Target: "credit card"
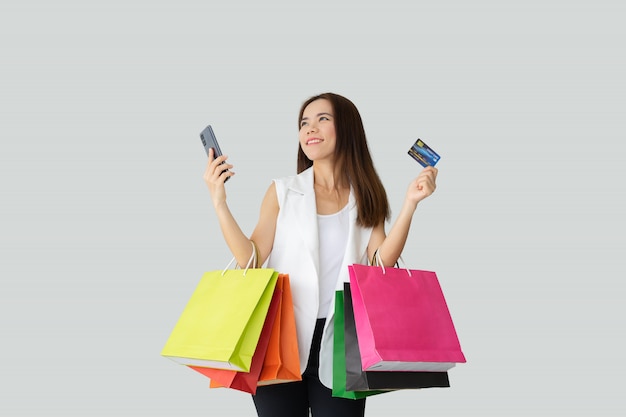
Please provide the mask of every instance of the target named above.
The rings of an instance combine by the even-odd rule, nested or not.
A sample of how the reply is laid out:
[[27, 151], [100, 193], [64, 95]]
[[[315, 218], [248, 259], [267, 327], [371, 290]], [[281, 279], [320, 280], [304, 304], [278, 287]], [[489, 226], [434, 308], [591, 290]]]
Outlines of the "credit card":
[[408, 154], [424, 167], [431, 166], [435, 166], [441, 157], [434, 151], [423, 141], [418, 138], [417, 140], [409, 150]]

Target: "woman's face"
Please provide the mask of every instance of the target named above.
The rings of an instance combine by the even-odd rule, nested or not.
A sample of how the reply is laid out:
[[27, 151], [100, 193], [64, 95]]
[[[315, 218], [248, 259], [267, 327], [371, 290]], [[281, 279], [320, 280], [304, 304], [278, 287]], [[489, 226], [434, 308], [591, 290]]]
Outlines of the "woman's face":
[[300, 124], [299, 141], [303, 151], [308, 158], [313, 161], [333, 157], [336, 143], [335, 127], [332, 106], [329, 100], [323, 99], [319, 99], [310, 103], [304, 110]]

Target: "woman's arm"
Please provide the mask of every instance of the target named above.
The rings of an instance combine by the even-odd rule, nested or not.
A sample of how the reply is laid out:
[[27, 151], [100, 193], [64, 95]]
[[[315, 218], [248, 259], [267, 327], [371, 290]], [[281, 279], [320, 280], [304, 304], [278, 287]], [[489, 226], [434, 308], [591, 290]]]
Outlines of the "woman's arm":
[[368, 246], [368, 256], [371, 260], [377, 249], [385, 266], [393, 266], [403, 251], [408, 235], [413, 215], [419, 202], [429, 196], [435, 191], [436, 185], [437, 169], [433, 167], [425, 167], [417, 178], [412, 181], [407, 191], [403, 206], [387, 236], [385, 236], [384, 225], [384, 221], [374, 228]]
[[251, 236], [251, 238], [257, 246], [259, 253], [258, 265], [260, 266], [264, 264], [272, 250], [275, 236], [277, 219], [279, 211], [279, 207], [275, 183], [272, 182], [266, 193], [262, 203], [258, 222]]
[[[213, 159], [213, 150], [211, 149], [207, 166], [203, 177], [210, 191], [213, 204], [220, 226], [223, 235], [228, 246], [240, 267], [245, 267], [252, 254], [252, 246], [248, 237], [244, 234], [231, 212], [226, 201], [226, 194], [224, 184], [226, 179], [234, 174], [232, 164], [224, 163], [227, 159], [226, 155]], [[262, 204], [259, 221], [251, 237], [259, 249], [260, 257], [258, 265], [262, 264], [269, 254], [273, 245], [274, 234], [278, 209], [275, 186], [273, 182], [266, 194]]]

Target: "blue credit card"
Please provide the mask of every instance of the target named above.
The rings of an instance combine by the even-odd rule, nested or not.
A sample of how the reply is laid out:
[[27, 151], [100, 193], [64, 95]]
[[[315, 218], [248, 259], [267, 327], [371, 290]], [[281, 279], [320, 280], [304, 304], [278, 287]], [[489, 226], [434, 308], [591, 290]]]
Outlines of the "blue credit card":
[[424, 167], [431, 166], [435, 166], [441, 157], [434, 151], [425, 143], [420, 139], [418, 138], [411, 148], [409, 149], [408, 154]]

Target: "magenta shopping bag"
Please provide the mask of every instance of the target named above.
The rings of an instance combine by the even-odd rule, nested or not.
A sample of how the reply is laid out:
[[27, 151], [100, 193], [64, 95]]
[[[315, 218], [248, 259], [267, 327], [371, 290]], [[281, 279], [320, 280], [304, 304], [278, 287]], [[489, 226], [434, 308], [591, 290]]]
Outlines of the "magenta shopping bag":
[[459, 363], [465, 363], [466, 359], [462, 351], [452, 319], [435, 272], [354, 264], [349, 266], [350, 284], [358, 342], [364, 371], [414, 371], [445, 372]]

